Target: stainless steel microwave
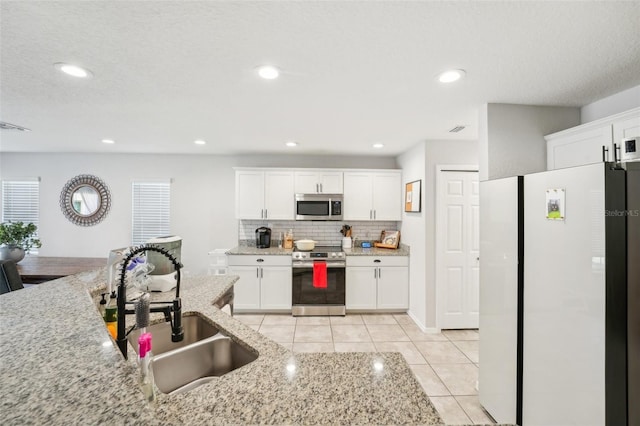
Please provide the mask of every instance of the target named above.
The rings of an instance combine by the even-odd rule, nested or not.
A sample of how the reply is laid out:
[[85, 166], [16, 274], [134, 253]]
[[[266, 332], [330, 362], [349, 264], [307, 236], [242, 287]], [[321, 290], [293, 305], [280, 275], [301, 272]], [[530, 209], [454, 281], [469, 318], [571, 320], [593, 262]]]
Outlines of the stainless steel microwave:
[[343, 194], [295, 194], [295, 219], [303, 221], [305, 220], [326, 221], [341, 221], [343, 218]]

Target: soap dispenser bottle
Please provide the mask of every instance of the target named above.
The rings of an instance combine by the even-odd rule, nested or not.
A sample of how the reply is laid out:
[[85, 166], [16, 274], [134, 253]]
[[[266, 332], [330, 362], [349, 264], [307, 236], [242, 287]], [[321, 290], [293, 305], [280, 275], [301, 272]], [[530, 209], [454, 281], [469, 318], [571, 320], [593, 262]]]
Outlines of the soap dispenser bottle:
[[105, 295], [106, 297], [107, 293], [101, 293], [101, 299], [99, 303], [99, 311], [102, 318], [105, 319], [106, 310], [107, 302], [105, 298]]
[[154, 402], [155, 398], [154, 380], [153, 376], [152, 361], [152, 337], [151, 333], [144, 333], [139, 336], [138, 340], [139, 350], [138, 361], [140, 369], [140, 374], [139, 383], [147, 401], [150, 403]]

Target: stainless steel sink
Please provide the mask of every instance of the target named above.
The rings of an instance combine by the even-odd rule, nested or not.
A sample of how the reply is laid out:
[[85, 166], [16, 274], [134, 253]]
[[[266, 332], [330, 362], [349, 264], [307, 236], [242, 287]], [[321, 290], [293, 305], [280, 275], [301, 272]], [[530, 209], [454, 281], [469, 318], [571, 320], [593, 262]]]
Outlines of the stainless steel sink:
[[[217, 328], [198, 315], [188, 315], [182, 317], [182, 323], [184, 330], [184, 339], [180, 342], [171, 342], [171, 326], [169, 322], [160, 323], [147, 327], [147, 332], [152, 333], [152, 351], [154, 355], [158, 355], [181, 348], [202, 340], [214, 336], [220, 332]], [[136, 352], [138, 352], [138, 338], [140, 334], [140, 330], [133, 330], [128, 337], [129, 342]]]
[[169, 352], [154, 356], [153, 365], [153, 372], [156, 386], [162, 393], [180, 393], [185, 392], [241, 367], [257, 359], [258, 355], [245, 348], [221, 333], [215, 336]]

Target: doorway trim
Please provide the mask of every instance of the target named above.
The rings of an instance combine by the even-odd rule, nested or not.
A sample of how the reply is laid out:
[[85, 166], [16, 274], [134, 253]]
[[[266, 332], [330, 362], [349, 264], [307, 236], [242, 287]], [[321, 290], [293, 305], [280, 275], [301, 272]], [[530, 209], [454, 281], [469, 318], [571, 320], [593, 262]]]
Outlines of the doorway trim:
[[442, 172], [479, 172], [479, 165], [461, 165], [439, 164], [435, 166], [436, 172], [435, 205], [435, 273], [434, 282], [435, 280], [435, 299], [436, 303], [435, 310], [435, 323], [437, 331], [440, 332], [442, 323], [441, 317], [442, 303], [442, 296], [443, 292], [442, 285], [438, 279], [441, 274], [442, 265], [441, 264], [442, 231], [439, 225], [443, 222], [440, 207], [442, 194], [441, 191]]

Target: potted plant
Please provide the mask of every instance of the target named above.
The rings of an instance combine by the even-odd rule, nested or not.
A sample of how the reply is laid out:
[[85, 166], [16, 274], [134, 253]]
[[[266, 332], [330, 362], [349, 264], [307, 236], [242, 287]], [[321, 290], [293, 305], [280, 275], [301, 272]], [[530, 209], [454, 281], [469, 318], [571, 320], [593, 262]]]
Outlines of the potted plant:
[[41, 241], [34, 236], [38, 228], [32, 223], [25, 224], [22, 222], [10, 222], [0, 223], [0, 260], [13, 260], [17, 263], [23, 259], [26, 252], [29, 252], [32, 247], [41, 247]]

